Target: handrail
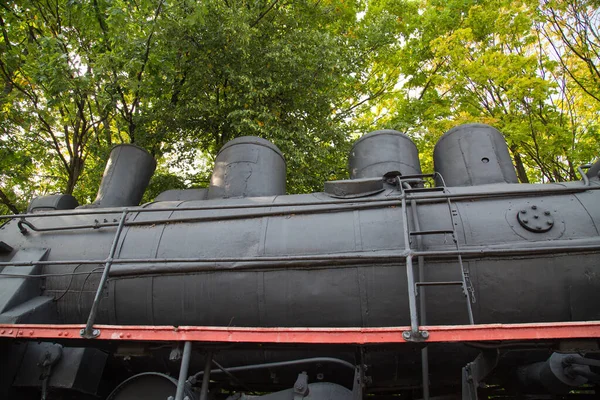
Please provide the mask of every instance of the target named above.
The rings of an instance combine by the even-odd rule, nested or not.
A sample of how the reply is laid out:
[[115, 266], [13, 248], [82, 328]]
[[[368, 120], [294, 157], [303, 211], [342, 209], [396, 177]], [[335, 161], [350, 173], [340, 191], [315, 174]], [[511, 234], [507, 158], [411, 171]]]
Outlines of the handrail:
[[120, 236], [123, 230], [124, 225], [128, 212], [126, 208], [123, 212], [110, 249], [109, 254], [106, 260], [104, 268], [90, 311], [85, 328], [81, 330], [80, 334], [82, 338], [91, 339], [97, 337], [100, 333], [99, 329], [94, 329], [93, 326], [100, 300], [101, 294], [107, 281], [111, 267], [114, 261], [113, 259], [115, 255]]
[[[384, 202], [392, 203], [401, 201], [402, 196], [390, 196], [385, 197], [350, 199], [343, 199], [308, 202], [274, 203], [230, 204], [209, 206], [187, 207], [182, 208], [178, 207], [151, 208], [141, 207], [131, 207], [127, 209], [130, 213], [175, 212], [221, 210], [229, 210], [263, 208], [306, 207], [318, 205], [349, 204], [361, 203]], [[485, 191], [474, 193], [446, 193], [424, 194], [407, 194], [407, 199], [413, 198], [417, 201], [444, 201], [448, 198], [459, 200], [474, 200], [499, 197], [507, 197], [541, 195], [555, 195], [574, 194], [589, 191], [600, 190], [600, 186], [595, 186], [591, 186], [539, 188], [530, 190], [521, 190]], [[10, 219], [38, 218], [66, 216], [77, 216], [119, 214], [124, 210], [121, 208], [106, 208], [102, 209], [57, 211], [53, 212], [44, 212], [24, 214], [0, 215], [0, 220]], [[117, 226], [113, 224], [107, 226]]]
[[[206, 222], [257, 218], [325, 213], [400, 206], [402, 202], [402, 196], [385, 199], [378, 198], [360, 202], [366, 204], [352, 204], [352, 202], [343, 202], [340, 206], [330, 207], [318, 207], [321, 203], [304, 204], [303, 206], [314, 206], [310, 208], [283, 210], [273, 210], [243, 214], [236, 214], [154, 219], [139, 221], [126, 221], [125, 226], [144, 226], [162, 224]], [[586, 186], [586, 187], [538, 190], [534, 191], [518, 191], [484, 192], [473, 194], [451, 193], [441, 193], [441, 195], [432, 195], [424, 194], [410, 195], [405, 193], [405, 200], [413, 200], [417, 201], [434, 200], [442, 202], [446, 202], [451, 199], [454, 201], [484, 199], [496, 197], [558, 194], [571, 194], [594, 190], [600, 190], [600, 186]], [[27, 234], [28, 232], [24, 225], [37, 232], [46, 232], [88, 229], [98, 229], [118, 226], [117, 222], [100, 222], [96, 220], [94, 224], [78, 225], [69, 225], [54, 227], [40, 228], [25, 220], [25, 217], [31, 218], [65, 215], [84, 215], [77, 212], [70, 213], [44, 214], [45, 215], [31, 214], [7, 216], [11, 218], [20, 218], [18, 226], [22, 234]], [[131, 213], [158, 211], [188, 211], [197, 210], [203, 208], [179, 208], [145, 209], [141, 210], [128, 208], [124, 209]], [[113, 214], [124, 210], [112, 210]], [[244, 208], [254, 208], [252, 205]]]
[[[112, 264], [166, 264], [179, 263], [183, 264], [248, 263], [254, 262], [263, 265], [270, 263], [295, 261], [299, 262], [305, 261], [313, 263], [321, 261], [327, 262], [339, 260], [341, 265], [346, 261], [356, 262], [379, 261], [387, 261], [392, 262], [404, 259], [407, 255], [439, 258], [460, 256], [474, 258], [499, 255], [537, 255], [542, 254], [596, 251], [600, 250], [600, 239], [574, 239], [553, 241], [560, 245], [553, 245], [526, 247], [515, 247], [513, 243], [508, 243], [504, 246], [464, 246], [458, 251], [454, 249], [442, 250], [425, 250], [419, 251], [413, 250], [409, 253], [405, 251], [365, 251], [358, 253], [347, 252], [343, 253], [321, 254], [290, 256], [261, 256], [237, 257], [149, 258], [116, 258], [112, 260]], [[77, 260], [64, 260], [0, 262], [0, 267], [6, 266], [59, 265], [74, 265], [83, 264], [90, 265], [105, 264], [109, 259], [79, 259]]]

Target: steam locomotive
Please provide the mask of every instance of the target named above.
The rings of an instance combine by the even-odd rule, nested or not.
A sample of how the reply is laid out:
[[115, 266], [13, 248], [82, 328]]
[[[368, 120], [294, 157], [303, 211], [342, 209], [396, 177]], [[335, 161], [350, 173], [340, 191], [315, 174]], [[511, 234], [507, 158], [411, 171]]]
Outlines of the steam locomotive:
[[[417, 148], [408, 136], [390, 129], [368, 133], [355, 143], [349, 157], [350, 179], [326, 182], [322, 193], [286, 195], [286, 162], [280, 150], [265, 139], [244, 136], [230, 141], [218, 152], [209, 188], [164, 191], [153, 202], [138, 206], [157, 163], [146, 151], [133, 145], [119, 145], [111, 152], [96, 201], [83, 207], [69, 194], [34, 198], [25, 215], [5, 216], [0, 234], [0, 399], [207, 399], [316, 400], [452, 398], [591, 398], [598, 394], [600, 357], [597, 337], [577, 341], [555, 340], [429, 343], [425, 325], [510, 324], [600, 320], [600, 162], [590, 166], [579, 182], [519, 185], [503, 134], [488, 125], [472, 124], [457, 127], [444, 134], [434, 148], [434, 173], [422, 174]], [[152, 326], [373, 328], [407, 326], [403, 344], [358, 345], [217, 343], [191, 344], [126, 340], [97, 340], [102, 324]], [[11, 325], [35, 324], [39, 327], [87, 323], [80, 335], [44, 340], [20, 330], [17, 337], [5, 337]], [[177, 381], [184, 360], [187, 373]]]

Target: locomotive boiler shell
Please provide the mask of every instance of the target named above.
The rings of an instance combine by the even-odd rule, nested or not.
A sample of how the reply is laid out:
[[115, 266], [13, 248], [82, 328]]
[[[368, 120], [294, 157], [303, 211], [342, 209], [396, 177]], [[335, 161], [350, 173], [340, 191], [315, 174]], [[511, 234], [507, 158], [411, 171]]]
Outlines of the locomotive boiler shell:
[[[406, 273], [402, 252], [405, 248], [401, 207], [389, 199], [399, 194], [394, 188], [370, 198], [380, 203], [335, 203], [325, 194], [282, 196], [228, 200], [228, 205], [239, 205], [238, 209], [209, 209], [221, 203], [217, 201], [157, 202], [146, 207], [207, 208], [203, 210], [142, 212], [130, 216], [130, 223], [167, 218], [174, 223], [125, 227], [115, 258], [128, 259], [203, 258], [209, 262], [177, 263], [115, 264], [100, 307], [97, 323], [162, 325], [279, 326], [392, 326], [409, 324]], [[460, 249], [472, 253], [464, 257], [477, 300], [473, 306], [476, 323], [495, 323], [588, 320], [600, 318], [589, 298], [595, 298], [600, 277], [594, 268], [599, 259], [598, 250], [586, 250], [587, 246], [598, 244], [598, 180], [586, 188], [579, 182], [549, 185], [499, 185], [448, 188], [453, 197], [453, 210]], [[17, 247], [51, 247], [49, 260], [104, 259], [107, 255], [115, 228], [85, 231], [33, 232], [23, 237], [11, 222], [3, 228]], [[45, 294], [59, 298], [58, 311], [61, 322], [82, 322], [88, 314], [100, 274], [47, 278]], [[458, 287], [427, 288], [427, 319], [430, 324], [467, 324], [465, 299]], [[451, 221], [445, 201], [431, 199], [417, 203], [421, 230], [449, 229]], [[461, 279], [455, 255], [428, 258], [423, 281], [444, 281]], [[533, 206], [550, 212], [555, 224], [548, 232], [533, 232], [523, 227], [516, 218], [519, 212]], [[28, 219], [39, 227], [80, 225], [93, 222], [94, 215]], [[450, 250], [455, 248], [450, 236], [424, 236], [421, 250]], [[45, 273], [98, 271], [103, 266], [45, 266]], [[518, 253], [533, 246], [538, 250], [530, 254]], [[119, 208], [106, 219], [118, 218]], [[183, 222], [179, 219], [192, 217], [195, 221]], [[80, 250], [74, 253], [64, 242]]]

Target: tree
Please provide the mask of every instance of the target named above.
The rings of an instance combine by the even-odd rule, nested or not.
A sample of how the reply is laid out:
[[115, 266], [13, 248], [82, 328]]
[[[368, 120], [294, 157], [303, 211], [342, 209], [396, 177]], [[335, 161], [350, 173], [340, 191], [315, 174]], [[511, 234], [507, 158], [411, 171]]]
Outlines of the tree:
[[352, 80], [350, 73], [362, 64], [356, 38], [350, 34], [356, 23], [357, 3], [297, 1], [292, 3], [266, 2], [207, 1], [193, 13], [185, 12], [187, 17], [175, 14], [169, 17], [176, 20], [165, 33], [166, 37], [178, 37], [177, 50], [167, 61], [177, 73], [163, 80], [169, 96], [162, 96], [155, 107], [163, 112], [152, 135], [158, 135], [171, 144], [185, 143], [178, 150], [183, 150], [185, 162], [199, 149], [206, 155], [213, 158], [221, 146], [233, 138], [244, 135], [256, 135], [273, 141], [286, 155], [289, 170], [294, 172], [288, 175], [288, 191], [297, 192], [320, 190], [324, 179], [346, 176], [345, 162], [348, 145], [343, 120], [335, 118], [336, 109], [341, 108]]
[[[420, 2], [418, 11], [407, 14], [401, 9], [396, 10], [398, 19], [402, 21], [410, 19], [412, 29], [400, 31], [398, 53], [409, 60], [396, 67], [395, 60], [388, 64], [400, 69], [400, 76], [404, 76], [401, 88], [387, 107], [387, 115], [372, 115], [382, 123], [394, 126], [412, 135], [423, 152], [430, 154], [434, 143], [443, 132], [458, 124], [468, 122], [481, 122], [494, 125], [506, 135], [520, 182], [539, 181], [560, 181], [577, 178], [577, 166], [590, 160], [599, 147], [591, 143], [597, 135], [597, 124], [592, 119], [582, 120], [585, 113], [575, 101], [570, 91], [566, 90], [560, 71], [560, 66], [548, 53], [549, 48], [537, 28], [544, 20], [544, 13], [537, 8], [537, 3], [528, 1], [450, 2], [444, 5], [434, 0]], [[425, 166], [431, 166], [431, 158], [423, 157]]]
[[99, 131], [107, 126], [110, 110], [110, 105], [97, 90], [99, 82], [89, 60], [85, 60], [83, 50], [93, 45], [93, 39], [83, 34], [85, 30], [85, 18], [75, 10], [66, 11], [64, 4], [33, 1], [26, 6], [17, 3], [3, 4], [3, 17], [1, 17], [3, 57], [0, 61], [0, 69], [5, 89], [0, 99], [4, 122], [4, 132], [21, 146], [13, 151], [25, 154], [35, 154], [37, 170], [43, 175], [49, 173], [62, 183], [49, 189], [53, 191], [59, 189], [64, 193], [72, 194], [83, 171], [92, 139], [97, 137]]
[[558, 59], [560, 65], [574, 83], [594, 101], [600, 102], [600, 29], [598, 22], [600, 15], [600, 2], [592, 0], [562, 1], [543, 0], [540, 10], [545, 20], [540, 28], [543, 35], [548, 42], [552, 50], [552, 55]]
[[[291, 171], [288, 188], [296, 192], [319, 190], [325, 179], [346, 176], [345, 160], [349, 143], [343, 117], [349, 91], [357, 92], [353, 72], [366, 64], [364, 37], [354, 34], [358, 30], [356, 15], [363, 5], [352, 1], [343, 3], [303, 1], [288, 4], [278, 1], [208, 1], [201, 3], [184, 0], [166, 3], [162, 0], [112, 1], [95, 0], [90, 3], [73, 0], [57, 0], [53, 2], [12, 3], [4, 5], [2, 22], [4, 54], [1, 63], [6, 90], [2, 102], [18, 144], [33, 141], [45, 161], [36, 171], [49, 171], [63, 182], [52, 188], [89, 200], [92, 195], [88, 188], [94, 181], [89, 172], [96, 171], [114, 143], [131, 142], [146, 148], [159, 159], [178, 159], [180, 172], [191, 176], [187, 163], [199, 153], [211, 160], [225, 142], [241, 135], [257, 135], [274, 141], [285, 152]], [[196, 177], [190, 181], [206, 181], [207, 168]], [[76, 186], [83, 176], [88, 184], [83, 187]]]
[[109, 149], [117, 143], [134, 143], [149, 150], [160, 162], [150, 193], [157, 193], [169, 186], [206, 186], [216, 154], [226, 141], [247, 134], [269, 139], [281, 148], [288, 162], [288, 191], [297, 193], [321, 190], [324, 180], [345, 178], [347, 154], [353, 138], [377, 128], [394, 128], [413, 136], [421, 152], [424, 170], [431, 169], [433, 145], [443, 132], [462, 122], [489, 122], [505, 133], [521, 182], [577, 179], [577, 167], [597, 155], [600, 143], [597, 115], [599, 111], [597, 1], [463, 0], [367, 1], [302, 0], [288, 3], [277, 0], [173, 0], [92, 0], [10, 1], [0, 4], [0, 71], [3, 87], [0, 97], [2, 170], [0, 174], [0, 204], [12, 212], [22, 211], [29, 197], [54, 192], [73, 193], [83, 204], [93, 199]]

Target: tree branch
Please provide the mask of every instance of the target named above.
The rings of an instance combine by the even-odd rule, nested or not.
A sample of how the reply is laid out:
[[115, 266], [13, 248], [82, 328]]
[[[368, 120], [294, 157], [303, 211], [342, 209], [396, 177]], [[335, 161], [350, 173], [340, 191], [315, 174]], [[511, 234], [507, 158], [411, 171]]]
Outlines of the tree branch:
[[18, 214], [20, 213], [18, 209], [15, 204], [11, 201], [1, 188], [0, 190], [0, 202], [6, 206], [13, 214]]
[[250, 23], [250, 28], [252, 28], [256, 26], [273, 8], [280, 0], [274, 0], [264, 11], [260, 13], [257, 19], [251, 24]]

